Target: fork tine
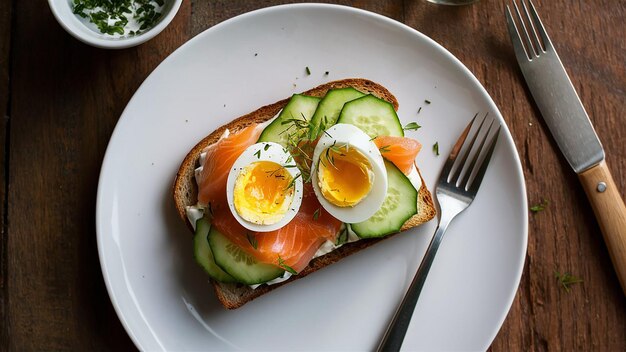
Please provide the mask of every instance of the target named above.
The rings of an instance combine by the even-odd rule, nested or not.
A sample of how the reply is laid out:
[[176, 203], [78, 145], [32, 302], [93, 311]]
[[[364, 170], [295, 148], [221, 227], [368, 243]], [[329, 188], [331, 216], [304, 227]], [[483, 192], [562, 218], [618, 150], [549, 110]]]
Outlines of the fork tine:
[[531, 36], [533, 40], [533, 43], [537, 53], [544, 51], [540, 40], [536, 30], [536, 26], [530, 15], [526, 4], [526, 0], [521, 0], [523, 11], [532, 31], [533, 36], [532, 34]]
[[507, 26], [516, 57], [522, 62], [521, 60], [524, 59], [527, 61], [529, 60], [529, 55], [526, 51], [525, 46], [516, 25], [514, 20], [509, 6], [507, 4], [505, 13], [507, 21]]
[[464, 143], [475, 120], [479, 113], [476, 113], [470, 122], [462, 133], [453, 147], [445, 164], [440, 174], [439, 183], [447, 183], [453, 166], [460, 151], [460, 150]]
[[537, 29], [542, 40], [543, 41], [545, 50], [554, 49], [551, 41], [540, 18], [539, 17], [535, 7], [532, 1], [528, 0], [530, 5], [530, 13], [533, 20], [532, 22]]
[[[492, 127], [496, 119], [493, 119], [489, 125], [486, 132], [482, 138], [478, 147], [471, 161], [470, 162], [465, 175], [462, 180], [459, 184], [463, 189], [468, 189], [469, 183], [470, 178], [474, 170], [482, 152], [485, 144], [488, 138]], [[483, 129], [479, 129], [476, 133], [477, 137]]]
[[534, 48], [529, 34], [516, 1], [514, 0], [513, 3], [518, 21], [519, 21], [523, 30], [525, 41], [527, 45], [528, 49], [527, 51], [529, 55], [529, 59], [531, 59], [538, 56], [538, 51]]
[[456, 184], [462, 173], [464, 167], [473, 147], [480, 132], [489, 113], [486, 113], [481, 122], [477, 130], [475, 131], [471, 141], [470, 141], [463, 154], [460, 161], [455, 162], [456, 168], [449, 177], [449, 182], [452, 182]]
[[501, 129], [501, 125], [499, 123], [495, 134], [492, 138], [488, 147], [488, 150], [481, 164], [478, 169], [475, 177], [468, 189], [469, 192], [476, 194], [482, 182], [483, 178], [485, 174], [496, 145], [499, 135]]

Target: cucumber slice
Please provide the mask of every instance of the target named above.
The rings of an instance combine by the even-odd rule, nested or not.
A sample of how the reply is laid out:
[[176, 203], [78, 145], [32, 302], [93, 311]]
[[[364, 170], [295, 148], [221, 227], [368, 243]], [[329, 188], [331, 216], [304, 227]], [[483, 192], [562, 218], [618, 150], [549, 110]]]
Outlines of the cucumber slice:
[[211, 226], [207, 220], [201, 217], [196, 223], [196, 230], [193, 241], [194, 243], [194, 254], [196, 262], [214, 279], [221, 282], [227, 282], [232, 283], [237, 281], [234, 278], [224, 271], [215, 263], [213, 254], [209, 245], [207, 237], [209, 233]]
[[320, 125], [324, 122], [323, 128], [328, 128], [335, 124], [344, 105], [346, 102], [365, 96], [365, 94], [351, 87], [329, 90], [324, 98], [320, 102], [312, 118], [311, 122], [316, 128], [316, 136], [321, 133]]
[[290, 124], [283, 124], [283, 122], [289, 119], [297, 119], [310, 121], [321, 99], [316, 97], [307, 96], [299, 94], [294, 94], [288, 103], [276, 119], [264, 129], [259, 138], [258, 142], [275, 142], [287, 147], [287, 143], [289, 132], [284, 132], [289, 128]]
[[387, 171], [388, 183], [388, 188], [386, 197], [380, 209], [369, 219], [361, 223], [351, 224], [351, 229], [361, 238], [371, 238], [382, 237], [394, 233], [399, 232], [403, 224], [411, 217], [417, 213], [417, 199], [418, 193], [409, 180], [396, 166], [385, 160], [385, 166]]
[[233, 277], [239, 282], [249, 285], [260, 284], [276, 278], [282, 275], [285, 271], [271, 264], [260, 263], [254, 258], [236, 245], [215, 229], [211, 228], [208, 237], [208, 242], [214, 254], [216, 264]]
[[345, 104], [341, 112], [337, 123], [345, 123], [352, 124], [358, 127], [371, 137], [382, 136], [404, 136], [404, 134], [402, 126], [392, 104], [384, 100], [378, 98], [370, 94], [360, 98], [351, 101]]

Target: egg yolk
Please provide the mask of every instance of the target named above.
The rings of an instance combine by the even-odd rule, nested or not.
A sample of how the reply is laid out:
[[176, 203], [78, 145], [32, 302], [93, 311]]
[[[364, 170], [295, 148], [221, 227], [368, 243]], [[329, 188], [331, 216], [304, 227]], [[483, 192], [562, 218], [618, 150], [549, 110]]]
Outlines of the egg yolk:
[[293, 178], [286, 168], [274, 162], [266, 161], [259, 161], [247, 165], [237, 177], [234, 185], [233, 198], [235, 209], [240, 216], [247, 221], [257, 224], [266, 225], [274, 224], [280, 221], [288, 211], [294, 196]]
[[330, 203], [340, 207], [353, 207], [366, 197], [372, 188], [373, 180], [372, 166], [367, 158], [355, 148], [351, 148], [347, 145], [339, 147], [332, 147], [327, 149], [321, 154], [317, 172], [319, 188], [324, 198]]

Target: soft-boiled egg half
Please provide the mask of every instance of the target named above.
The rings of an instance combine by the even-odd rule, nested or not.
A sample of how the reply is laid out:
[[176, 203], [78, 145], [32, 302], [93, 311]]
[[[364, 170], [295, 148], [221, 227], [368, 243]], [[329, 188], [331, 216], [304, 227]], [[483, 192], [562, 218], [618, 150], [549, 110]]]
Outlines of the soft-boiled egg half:
[[382, 205], [387, 192], [387, 175], [383, 159], [379, 150], [367, 134], [357, 127], [349, 124], [336, 124], [324, 132], [314, 150], [312, 168], [312, 182], [315, 193], [324, 209], [336, 218], [346, 223], [356, 223], [364, 221], [371, 217]]
[[276, 230], [286, 225], [297, 213], [301, 204], [303, 189], [302, 178], [294, 160], [290, 153], [279, 144], [270, 142], [262, 142], [250, 146], [238, 157], [229, 173], [227, 181], [227, 199], [231, 212], [240, 224], [252, 231], [265, 232]]

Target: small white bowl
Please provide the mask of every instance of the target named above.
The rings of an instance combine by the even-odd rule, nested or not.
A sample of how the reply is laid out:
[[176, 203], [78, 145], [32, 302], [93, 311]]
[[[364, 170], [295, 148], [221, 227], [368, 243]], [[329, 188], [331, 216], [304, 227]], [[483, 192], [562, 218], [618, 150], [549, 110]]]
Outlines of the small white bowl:
[[59, 24], [70, 34], [79, 40], [89, 45], [101, 48], [110, 49], [120, 49], [135, 46], [143, 43], [151, 39], [161, 32], [172, 20], [178, 11], [182, 3], [182, 0], [166, 0], [166, 4], [162, 10], [164, 14], [156, 25], [144, 32], [138, 35], [129, 37], [114, 38], [100, 33], [89, 28], [83, 23], [81, 18], [76, 15], [72, 12], [72, 0], [48, 0], [51, 10]]

